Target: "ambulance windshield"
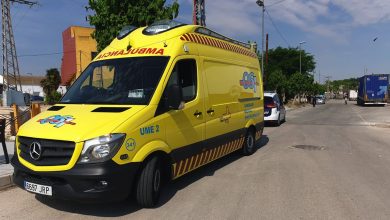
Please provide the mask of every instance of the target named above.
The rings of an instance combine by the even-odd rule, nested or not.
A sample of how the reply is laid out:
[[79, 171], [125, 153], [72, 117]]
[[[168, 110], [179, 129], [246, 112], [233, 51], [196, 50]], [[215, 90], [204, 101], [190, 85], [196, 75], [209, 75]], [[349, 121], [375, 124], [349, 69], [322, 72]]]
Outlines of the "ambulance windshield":
[[135, 105], [147, 105], [153, 95], [167, 64], [169, 57], [136, 57], [134, 58], [128, 58], [104, 60], [91, 63], [87, 68], [75, 82], [61, 100], [60, 103], [69, 104], [112, 104]]

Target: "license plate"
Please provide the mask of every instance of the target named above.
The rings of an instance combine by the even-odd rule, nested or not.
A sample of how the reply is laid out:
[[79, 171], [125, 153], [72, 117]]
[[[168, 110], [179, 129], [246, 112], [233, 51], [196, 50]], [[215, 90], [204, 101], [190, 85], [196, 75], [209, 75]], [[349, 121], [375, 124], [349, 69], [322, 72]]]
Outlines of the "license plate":
[[52, 187], [50, 186], [42, 185], [29, 182], [25, 181], [24, 184], [24, 188], [28, 191], [33, 192], [39, 194], [45, 195], [52, 196]]

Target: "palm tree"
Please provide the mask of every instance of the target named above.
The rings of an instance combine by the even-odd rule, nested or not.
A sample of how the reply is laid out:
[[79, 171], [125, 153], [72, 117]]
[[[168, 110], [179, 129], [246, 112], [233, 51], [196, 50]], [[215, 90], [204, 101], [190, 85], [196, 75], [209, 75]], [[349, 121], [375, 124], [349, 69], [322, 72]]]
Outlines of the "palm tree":
[[46, 95], [46, 100], [48, 103], [49, 104], [55, 104], [53, 103], [59, 100], [55, 100], [55, 97], [59, 97], [55, 94], [59, 86], [61, 81], [60, 73], [59, 73], [58, 69], [54, 68], [53, 68], [46, 71], [46, 78], [42, 80], [41, 81], [40, 83], [43, 90]]

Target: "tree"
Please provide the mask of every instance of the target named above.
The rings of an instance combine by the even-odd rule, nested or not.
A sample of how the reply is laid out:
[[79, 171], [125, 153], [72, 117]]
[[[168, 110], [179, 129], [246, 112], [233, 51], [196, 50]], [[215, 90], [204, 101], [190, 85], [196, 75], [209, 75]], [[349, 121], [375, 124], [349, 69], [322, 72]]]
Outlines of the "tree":
[[[315, 69], [315, 63], [314, 58], [312, 55], [300, 50], [296, 48], [286, 48], [278, 47], [269, 51], [269, 61], [265, 68], [265, 90], [277, 90], [278, 93], [288, 99], [294, 98], [294, 101], [298, 99], [302, 96], [308, 95], [312, 93], [314, 80], [312, 75], [308, 74]], [[299, 66], [300, 54], [302, 57], [302, 74], [300, 74], [300, 64]]]
[[312, 93], [313, 95], [317, 95], [319, 94], [323, 95], [325, 93], [326, 89], [326, 85], [324, 85], [318, 84], [317, 82], [313, 84]]
[[43, 90], [46, 95], [46, 102], [49, 104], [53, 104], [58, 101], [61, 97], [61, 94], [59, 97], [56, 90], [57, 90], [60, 84], [61, 80], [60, 74], [58, 70], [59, 69], [53, 68], [46, 71], [46, 78], [42, 80], [41, 81], [40, 83]]
[[282, 72], [281, 70], [278, 70], [273, 72], [269, 75], [269, 79], [267, 85], [266, 90], [273, 90], [277, 91], [277, 93], [284, 97], [284, 95], [286, 91], [287, 78], [286, 77]]
[[298, 99], [300, 103], [301, 101], [301, 97], [305, 95], [310, 95], [313, 91], [313, 84], [314, 80], [312, 76], [310, 75], [306, 75], [298, 73], [300, 72], [295, 72], [289, 79], [288, 84], [288, 97], [290, 98], [294, 98], [294, 102]]
[[178, 17], [179, 5], [176, 0], [170, 5], [166, 5], [166, 0], [93, 0], [89, 0], [89, 9], [91, 9], [96, 13], [93, 15], [89, 15], [88, 18], [91, 25], [95, 26], [95, 31], [93, 35], [97, 42], [99, 51], [103, 50], [119, 32], [125, 25], [132, 25], [138, 27], [148, 25], [157, 20], [170, 19]]
[[358, 78], [349, 78], [351, 79], [336, 80], [329, 82], [330, 86], [330, 88], [333, 92], [337, 93], [341, 91], [342, 92], [346, 92], [349, 90], [357, 90], [358, 88], [359, 82]]
[[295, 73], [300, 72], [300, 52], [302, 59], [302, 74], [307, 74], [315, 69], [315, 63], [313, 55], [307, 53], [303, 50], [301, 51], [296, 48], [287, 48], [277, 47], [277, 48], [269, 50], [268, 57], [268, 64], [266, 67], [266, 73], [271, 73], [275, 71], [280, 70], [288, 77]]

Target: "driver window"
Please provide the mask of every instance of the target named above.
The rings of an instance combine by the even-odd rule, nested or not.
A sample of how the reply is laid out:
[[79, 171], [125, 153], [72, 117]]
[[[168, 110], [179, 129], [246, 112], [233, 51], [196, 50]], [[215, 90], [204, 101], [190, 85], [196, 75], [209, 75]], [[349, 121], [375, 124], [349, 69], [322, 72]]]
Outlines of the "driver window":
[[183, 99], [186, 103], [191, 101], [196, 98], [197, 88], [197, 72], [196, 61], [192, 59], [188, 59], [184, 60], [181, 60], [176, 63], [173, 69], [160, 102], [159, 106], [156, 112], [156, 115], [159, 115], [167, 111], [167, 106], [165, 106], [167, 98], [168, 98], [166, 92], [167, 88], [172, 85], [176, 84], [181, 86], [183, 95]]
[[172, 72], [169, 80], [166, 87], [167, 88], [171, 85], [176, 84], [181, 86], [183, 94], [183, 98], [185, 102], [188, 102], [194, 100], [196, 96], [197, 86], [197, 76], [196, 61], [192, 59], [188, 60], [181, 60], [177, 62]]

